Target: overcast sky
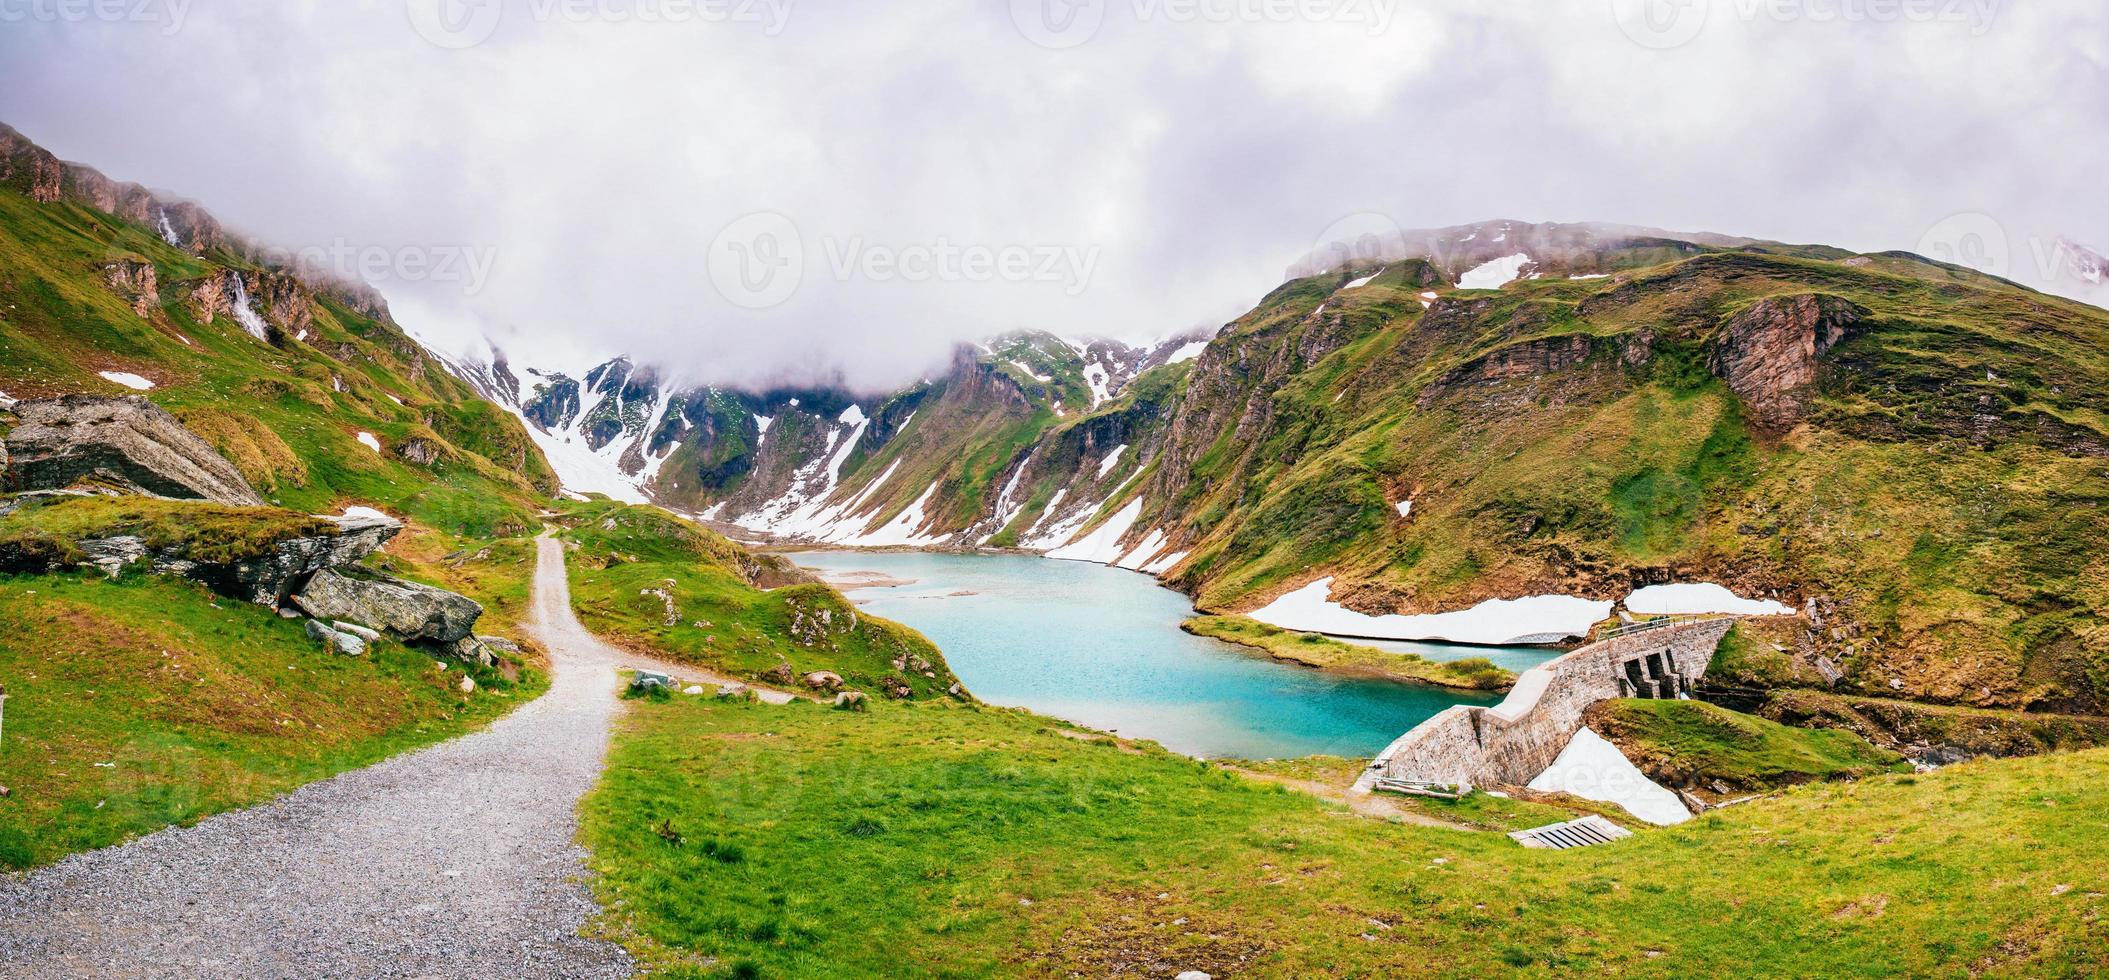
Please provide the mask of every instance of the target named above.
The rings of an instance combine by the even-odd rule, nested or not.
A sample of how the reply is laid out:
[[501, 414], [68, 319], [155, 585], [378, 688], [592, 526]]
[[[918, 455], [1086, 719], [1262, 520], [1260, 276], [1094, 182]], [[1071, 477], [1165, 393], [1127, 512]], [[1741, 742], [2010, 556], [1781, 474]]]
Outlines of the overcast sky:
[[839, 371], [858, 387], [888, 386], [932, 369], [955, 341], [1021, 327], [1140, 340], [1221, 322], [1247, 309], [1336, 221], [1372, 212], [1409, 229], [1488, 219], [1599, 220], [1874, 249], [1951, 246], [2037, 286], [2058, 236], [2109, 243], [2109, 16], [2100, 0], [1820, 0], [1807, 4], [1736, 0], [1629, 0], [1458, 3], [1405, 0], [646, 0], [121, 0], [100, 20], [91, 0], [0, 0], [0, 117], [62, 156], [201, 201], [231, 226], [269, 243], [331, 249], [375, 278], [408, 328], [438, 344], [466, 351], [487, 335], [522, 361], [566, 365], [623, 350], [697, 380], [753, 383]]

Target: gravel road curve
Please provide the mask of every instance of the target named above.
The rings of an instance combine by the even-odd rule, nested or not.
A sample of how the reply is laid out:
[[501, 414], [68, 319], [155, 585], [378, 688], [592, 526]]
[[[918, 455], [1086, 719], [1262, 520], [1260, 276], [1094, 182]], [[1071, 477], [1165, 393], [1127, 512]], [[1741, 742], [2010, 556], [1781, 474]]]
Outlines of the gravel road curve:
[[603, 766], [617, 700], [615, 669], [638, 659], [599, 642], [571, 614], [560, 543], [540, 538], [531, 626], [551, 654], [553, 680], [550, 692], [482, 731], [304, 787], [277, 801], [70, 858], [27, 875], [0, 877], [0, 975], [30, 977], [622, 977], [633, 972], [628, 954], [614, 944], [580, 937], [579, 928], [598, 909], [581, 881], [584, 853], [574, 842], [576, 801], [592, 786]]

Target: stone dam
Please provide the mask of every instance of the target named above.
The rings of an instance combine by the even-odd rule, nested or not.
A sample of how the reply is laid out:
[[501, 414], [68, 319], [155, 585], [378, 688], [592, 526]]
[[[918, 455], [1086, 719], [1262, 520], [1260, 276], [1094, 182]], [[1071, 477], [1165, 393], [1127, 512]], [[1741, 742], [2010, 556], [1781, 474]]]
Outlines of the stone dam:
[[1692, 620], [1650, 622], [1632, 626], [1523, 673], [1502, 703], [1489, 707], [1457, 705], [1440, 712], [1401, 736], [1374, 759], [1355, 787], [1365, 793], [1382, 782], [1393, 785], [1525, 785], [1554, 762], [1580, 727], [1585, 709], [1598, 701], [1623, 697], [1674, 698], [1686, 693], [1705, 675], [1717, 647], [1736, 619], [1724, 616]]

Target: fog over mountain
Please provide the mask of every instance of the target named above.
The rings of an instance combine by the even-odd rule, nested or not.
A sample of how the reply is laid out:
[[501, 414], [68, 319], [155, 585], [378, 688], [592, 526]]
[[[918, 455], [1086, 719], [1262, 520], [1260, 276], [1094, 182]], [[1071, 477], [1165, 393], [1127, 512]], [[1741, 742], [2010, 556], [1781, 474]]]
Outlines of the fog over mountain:
[[375, 3], [166, 2], [106, 22], [35, 11], [0, 30], [0, 116], [61, 156], [192, 197], [253, 237], [320, 252], [383, 289], [404, 325], [441, 347], [470, 351], [486, 336], [524, 362], [567, 362], [626, 350], [700, 382], [748, 384], [838, 376], [854, 387], [886, 388], [942, 366], [953, 342], [1020, 328], [1144, 341], [1233, 317], [1328, 239], [1489, 219], [1590, 220], [1929, 254], [2100, 303], [2100, 264], [2060, 242], [2109, 243], [2109, 201], [2069, 189], [2097, 185], [2109, 148], [2109, 13], [2098, 5], [1905, 3], [1895, 8], [1687, 4], [1685, 20], [1635, 20], [1625, 0], [1564, 5], [1364, 2], [1295, 4], [1302, 17], [1270, 21], [1266, 4], [930, 2], [907, 14], [847, 3]]

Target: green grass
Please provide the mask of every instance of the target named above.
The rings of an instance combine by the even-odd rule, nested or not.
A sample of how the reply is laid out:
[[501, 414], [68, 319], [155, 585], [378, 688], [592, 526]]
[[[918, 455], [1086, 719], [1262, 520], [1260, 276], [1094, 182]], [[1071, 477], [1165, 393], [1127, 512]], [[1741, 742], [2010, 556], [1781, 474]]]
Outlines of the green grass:
[[636, 703], [620, 728], [605, 780], [582, 806], [582, 830], [607, 913], [600, 924], [663, 976], [1164, 976], [1184, 969], [1257, 977], [1602, 973], [1671, 976], [2093, 975], [2108, 967], [2109, 753], [2099, 751], [1952, 767], [1935, 774], [1813, 784], [1609, 846], [1573, 852], [1525, 851], [1501, 835], [1354, 818], [1333, 804], [1137, 744], [1063, 737], [1063, 724], [1017, 711], [938, 703], [876, 704], [868, 714], [680, 699]]
[[301, 625], [262, 607], [216, 597], [198, 585], [171, 578], [132, 576], [116, 581], [51, 575], [0, 577], [0, 681], [8, 693], [0, 742], [0, 779], [11, 791], [0, 803], [0, 868], [20, 868], [272, 798], [302, 784], [478, 727], [537, 695], [546, 683], [540, 674], [475, 670], [476, 692], [460, 693], [461, 666], [439, 670], [433, 657], [383, 640], [361, 659], [331, 655], [304, 635]]
[[125, 535], [138, 536], [153, 550], [182, 546], [188, 559], [206, 563], [226, 563], [263, 554], [280, 541], [295, 537], [337, 534], [338, 528], [333, 522], [280, 508], [231, 506], [204, 502], [164, 500], [137, 496], [92, 496], [34, 499], [0, 519], [0, 550], [64, 549], [81, 540]]
[[[0, 188], [0, 288], [10, 299], [0, 314], [0, 389], [19, 399], [69, 393], [130, 394], [97, 374], [102, 370], [138, 373], [156, 382], [147, 397], [174, 414], [222, 453], [272, 502], [301, 512], [332, 513], [345, 502], [377, 505], [453, 533], [492, 535], [531, 530], [534, 511], [556, 489], [553, 474], [517, 419], [480, 399], [391, 322], [362, 316], [328, 295], [299, 293], [310, 319], [306, 338], [260, 343], [224, 314], [204, 323], [190, 298], [204, 277], [252, 267], [227, 250], [201, 258], [167, 246], [152, 231], [70, 202], [39, 204], [10, 188]], [[101, 278], [104, 266], [118, 257], [148, 262], [158, 271], [158, 300], [141, 316]], [[415, 440], [431, 446], [438, 458], [429, 465], [413, 464], [399, 451]], [[373, 432], [387, 451], [377, 454], [356, 441], [358, 432]]]
[[[786, 686], [817, 670], [837, 673], [848, 687], [877, 696], [906, 688], [912, 698], [944, 697], [957, 682], [937, 648], [913, 629], [862, 613], [828, 585], [808, 582], [764, 590], [756, 585], [781, 572], [776, 561], [752, 554], [720, 536], [655, 508], [598, 501], [566, 507], [564, 539], [578, 545], [566, 561], [573, 605], [581, 621], [596, 634], [623, 645], [745, 678]], [[658, 592], [672, 597], [674, 615], [669, 622], [667, 602]]]
[[1398, 653], [1341, 641], [1321, 634], [1288, 631], [1241, 616], [1197, 616], [1181, 622], [1181, 630], [1263, 651], [1273, 658], [1333, 672], [1476, 690], [1506, 690], [1516, 677], [1481, 656], [1439, 663], [1408, 653]]
[[1736, 791], [1766, 790], [1813, 781], [1859, 778], [1881, 772], [1909, 772], [1912, 767], [1898, 753], [1877, 747], [1850, 731], [1795, 728], [1700, 701], [1626, 699], [1601, 702], [1589, 708], [1588, 725], [1618, 745], [1624, 753], [1653, 778], [1668, 785], [1705, 788], [1717, 781]]

